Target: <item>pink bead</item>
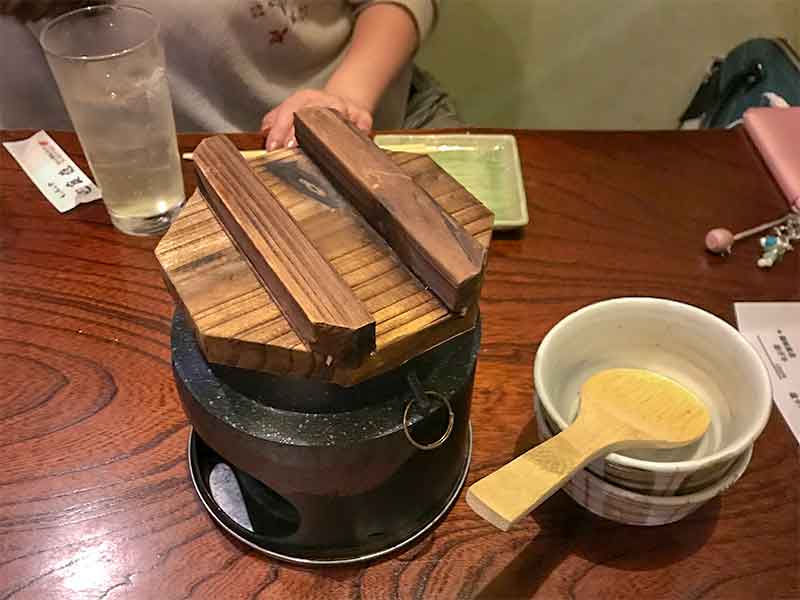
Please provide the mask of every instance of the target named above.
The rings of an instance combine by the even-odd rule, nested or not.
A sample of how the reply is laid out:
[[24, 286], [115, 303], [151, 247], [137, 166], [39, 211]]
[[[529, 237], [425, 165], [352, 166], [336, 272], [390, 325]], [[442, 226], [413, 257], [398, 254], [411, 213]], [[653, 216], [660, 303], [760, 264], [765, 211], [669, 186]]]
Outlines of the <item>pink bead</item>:
[[715, 228], [708, 232], [705, 239], [706, 248], [713, 253], [725, 253], [729, 252], [734, 242], [734, 236], [732, 232], [723, 228]]

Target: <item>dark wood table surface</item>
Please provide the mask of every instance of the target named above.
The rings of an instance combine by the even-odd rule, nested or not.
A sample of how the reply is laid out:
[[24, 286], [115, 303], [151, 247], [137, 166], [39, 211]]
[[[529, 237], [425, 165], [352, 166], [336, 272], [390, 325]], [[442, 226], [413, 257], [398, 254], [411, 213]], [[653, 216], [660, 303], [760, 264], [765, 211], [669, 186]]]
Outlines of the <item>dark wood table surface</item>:
[[[503, 534], [472, 513], [461, 498], [444, 522], [420, 543], [388, 559], [361, 567], [305, 569], [269, 560], [222, 533], [205, 512], [190, 483], [185, 456], [189, 427], [173, 386], [168, 343], [173, 306], [152, 253], [156, 239], [123, 236], [112, 228], [100, 202], [60, 215], [47, 203], [6, 151], [0, 149], [0, 599], [143, 598], [411, 599], [430, 598], [798, 598], [799, 557], [798, 447], [777, 410], [757, 443], [749, 470], [733, 489], [677, 524], [652, 528], [627, 527], [595, 517], [559, 492], [514, 530]], [[756, 269], [757, 240], [742, 243], [728, 259], [705, 254], [702, 237], [712, 225], [740, 230], [781, 214], [787, 207], [741, 131], [604, 133], [518, 131], [531, 222], [523, 232], [496, 236], [482, 298], [484, 331], [473, 403], [474, 452], [469, 484], [536, 442], [532, 403], [532, 361], [540, 339], [558, 320], [586, 303], [629, 294], [667, 297], [695, 304], [733, 323], [733, 301], [800, 299], [800, 262], [795, 252], [770, 271]], [[54, 139], [87, 170], [75, 136], [61, 133]], [[233, 138], [242, 149], [258, 147], [258, 135], [238, 135]], [[202, 137], [188, 134], [180, 137], [182, 150], [191, 150]], [[4, 132], [1, 140], [20, 139], [33, 132]], [[187, 192], [195, 186], [190, 164], [185, 165]]]

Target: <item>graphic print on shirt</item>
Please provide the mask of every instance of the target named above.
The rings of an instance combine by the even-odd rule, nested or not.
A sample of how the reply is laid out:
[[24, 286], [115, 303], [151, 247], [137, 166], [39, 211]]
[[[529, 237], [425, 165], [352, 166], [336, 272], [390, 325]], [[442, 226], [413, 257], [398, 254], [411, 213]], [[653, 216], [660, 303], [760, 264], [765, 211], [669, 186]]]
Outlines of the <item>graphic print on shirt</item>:
[[289, 20], [292, 25], [298, 21], [304, 21], [308, 15], [309, 9], [309, 3], [305, 2], [298, 3], [290, 0], [268, 0], [268, 7], [280, 10], [285, 18]]
[[[250, 4], [250, 16], [254, 19], [259, 19], [263, 17], [272, 17], [272, 20], [278, 20], [275, 13], [279, 13], [286, 25], [282, 28], [269, 30], [269, 45], [283, 44], [287, 34], [292, 26], [296, 23], [305, 21], [308, 16], [309, 10], [309, 2], [294, 2], [291, 0], [256, 0]], [[268, 16], [267, 11], [273, 13]]]
[[269, 45], [284, 44], [286, 36], [292, 26], [297, 23], [305, 21], [309, 14], [309, 2], [294, 2], [291, 0], [254, 0], [250, 6], [250, 14], [253, 19], [257, 19], [272, 16], [273, 20], [277, 15], [273, 14], [268, 16], [268, 11], [271, 13], [279, 13], [282, 18], [286, 23], [285, 27], [269, 30]]
[[270, 37], [269, 41], [270, 45], [277, 44], [283, 44], [285, 36], [288, 31], [288, 27], [285, 27], [279, 30], [269, 30]]
[[256, 1], [251, 4], [250, 9], [251, 16], [255, 19], [260, 17], [264, 17], [266, 14], [263, 4], [264, 3]]

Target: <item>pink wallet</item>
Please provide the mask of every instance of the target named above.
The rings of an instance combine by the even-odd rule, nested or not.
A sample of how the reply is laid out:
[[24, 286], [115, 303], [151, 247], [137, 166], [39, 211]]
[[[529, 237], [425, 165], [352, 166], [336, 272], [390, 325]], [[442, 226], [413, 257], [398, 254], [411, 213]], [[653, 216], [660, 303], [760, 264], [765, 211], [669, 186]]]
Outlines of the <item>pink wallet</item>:
[[800, 107], [777, 108], [765, 107], [763, 108], [749, 108], [743, 115], [744, 127], [785, 196], [791, 208], [800, 212]]

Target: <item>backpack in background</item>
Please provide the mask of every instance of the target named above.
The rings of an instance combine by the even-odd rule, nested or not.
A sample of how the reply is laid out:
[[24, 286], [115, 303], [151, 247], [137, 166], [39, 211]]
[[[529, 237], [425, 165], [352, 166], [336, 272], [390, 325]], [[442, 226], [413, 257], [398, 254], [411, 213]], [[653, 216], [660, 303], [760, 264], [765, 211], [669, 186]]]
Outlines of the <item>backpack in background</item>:
[[739, 123], [745, 110], [751, 107], [766, 106], [800, 106], [800, 58], [795, 50], [783, 39], [756, 38], [744, 42], [730, 51], [726, 57], [714, 61], [710, 67], [708, 75], [698, 89], [689, 106], [680, 118], [681, 129], [718, 128], [727, 128]]

